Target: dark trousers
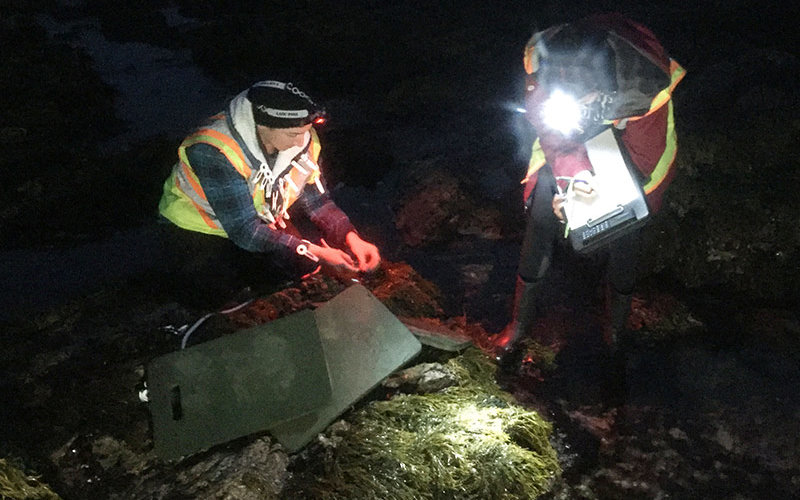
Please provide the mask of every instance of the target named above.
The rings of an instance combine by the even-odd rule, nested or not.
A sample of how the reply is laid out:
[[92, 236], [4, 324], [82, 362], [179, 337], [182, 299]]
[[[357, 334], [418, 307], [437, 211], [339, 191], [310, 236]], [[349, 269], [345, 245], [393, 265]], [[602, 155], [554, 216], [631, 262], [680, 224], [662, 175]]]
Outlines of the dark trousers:
[[163, 278], [168, 293], [172, 294], [176, 300], [190, 306], [208, 309], [214, 309], [233, 299], [248, 287], [255, 292], [270, 292], [312, 270], [304, 258], [297, 256], [288, 257], [275, 253], [254, 253], [241, 249], [227, 238], [186, 230], [167, 222], [162, 222], [159, 227], [159, 238], [164, 261], [160, 267], [164, 269]]
[[[553, 213], [552, 200], [557, 191], [556, 181], [549, 165], [545, 165], [539, 170], [537, 184], [526, 202], [527, 212], [527, 220], [525, 233], [522, 245], [518, 274], [523, 281], [530, 283], [540, 282], [546, 275], [552, 262], [555, 246], [563, 236], [564, 227]], [[632, 293], [635, 285], [640, 239], [640, 231], [636, 229], [613, 241], [590, 258], [606, 264], [606, 275], [612, 292], [627, 295]]]

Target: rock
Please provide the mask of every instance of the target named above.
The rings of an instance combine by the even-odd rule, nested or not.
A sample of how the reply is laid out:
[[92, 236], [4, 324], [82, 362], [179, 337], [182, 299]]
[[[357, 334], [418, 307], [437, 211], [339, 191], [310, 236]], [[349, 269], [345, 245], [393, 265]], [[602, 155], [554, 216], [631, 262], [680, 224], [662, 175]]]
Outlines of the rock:
[[684, 441], [688, 441], [688, 437], [686, 433], [680, 429], [675, 427], [671, 428], [670, 428], [668, 432], [670, 436], [677, 440]]
[[413, 189], [402, 202], [395, 218], [395, 225], [407, 245], [415, 247], [430, 243], [448, 240], [456, 234], [458, 225], [458, 216], [465, 201], [465, 197], [455, 177], [443, 171], [435, 169], [431, 161], [418, 167], [426, 170], [430, 170], [424, 178], [420, 179], [420, 184]]
[[717, 428], [715, 436], [715, 441], [724, 449], [728, 452], [731, 452], [734, 448], [734, 439], [731, 435], [728, 430], [721, 426]]
[[454, 374], [443, 365], [439, 363], [423, 363], [411, 367], [400, 372], [394, 375], [383, 382], [384, 386], [390, 388], [407, 388], [408, 392], [426, 393], [437, 392], [445, 388], [456, 384], [457, 380]]
[[384, 261], [379, 269], [372, 275], [364, 278], [363, 283], [393, 314], [399, 317], [440, 317], [444, 314], [441, 304], [441, 292], [433, 283], [425, 279], [414, 270], [411, 266], [404, 262], [395, 263]]
[[288, 477], [289, 456], [277, 445], [267, 436], [256, 439], [241, 449], [220, 449], [195, 458], [191, 461], [179, 464], [173, 468], [156, 465], [137, 477], [136, 484], [126, 492], [112, 498], [121, 500], [125, 499], [164, 498], [214, 498], [236, 500], [251, 500], [278, 499]]
[[459, 236], [472, 236], [484, 239], [496, 240], [501, 238], [504, 232], [503, 225], [504, 214], [487, 200], [477, 198], [467, 191], [460, 180], [429, 160], [417, 166], [419, 170], [425, 171], [401, 201], [395, 219], [395, 225], [407, 245], [417, 247], [433, 243], [447, 242]]

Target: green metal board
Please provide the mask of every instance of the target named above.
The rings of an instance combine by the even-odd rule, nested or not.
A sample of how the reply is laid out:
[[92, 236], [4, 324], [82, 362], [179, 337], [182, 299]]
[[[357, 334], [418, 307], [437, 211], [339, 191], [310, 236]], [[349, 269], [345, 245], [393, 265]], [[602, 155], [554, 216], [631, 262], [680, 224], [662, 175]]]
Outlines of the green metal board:
[[281, 422], [295, 419], [315, 409], [325, 406], [331, 400], [331, 387], [327, 367], [316, 324], [314, 311], [305, 310], [271, 322], [162, 356], [152, 361], [147, 368], [149, 405], [152, 417], [155, 452], [162, 458], [173, 459], [256, 432], [264, 431]]
[[302, 448], [346, 410], [379, 384], [382, 380], [407, 362], [420, 352], [421, 344], [402, 322], [396, 317], [362, 285], [353, 285], [317, 309], [315, 313], [318, 328], [331, 380], [332, 398], [314, 412], [302, 417], [274, 425], [269, 431], [288, 451], [293, 452]]

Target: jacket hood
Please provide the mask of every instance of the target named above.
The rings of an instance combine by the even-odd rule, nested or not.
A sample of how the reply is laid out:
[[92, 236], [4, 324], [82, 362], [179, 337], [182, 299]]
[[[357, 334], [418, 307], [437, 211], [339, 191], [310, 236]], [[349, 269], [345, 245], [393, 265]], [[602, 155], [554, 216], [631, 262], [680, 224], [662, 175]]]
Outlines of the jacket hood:
[[243, 91], [231, 100], [228, 110], [234, 128], [244, 142], [241, 146], [247, 149], [250, 156], [256, 158], [262, 165], [267, 163], [265, 156], [259, 144], [255, 122], [250, 101], [247, 97], [247, 91]]

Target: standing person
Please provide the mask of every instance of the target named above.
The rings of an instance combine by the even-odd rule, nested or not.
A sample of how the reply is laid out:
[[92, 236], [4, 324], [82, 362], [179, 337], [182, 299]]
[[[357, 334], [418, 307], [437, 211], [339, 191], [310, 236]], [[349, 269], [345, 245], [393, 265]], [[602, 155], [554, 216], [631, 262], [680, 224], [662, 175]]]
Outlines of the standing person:
[[[684, 75], [684, 69], [668, 56], [665, 50], [649, 29], [618, 14], [603, 14], [556, 26], [535, 34], [525, 47], [524, 64], [527, 75], [525, 105], [527, 117], [537, 134], [525, 179], [524, 199], [527, 212], [527, 224], [521, 252], [511, 321], [500, 334], [497, 342], [499, 363], [505, 370], [515, 370], [521, 358], [519, 340], [528, 333], [537, 313], [537, 302], [543, 291], [543, 282], [550, 265], [558, 233], [564, 235], [565, 179], [591, 179], [592, 167], [583, 142], [612, 126], [623, 153], [638, 172], [651, 214], [659, 210], [664, 191], [674, 176], [673, 163], [677, 148], [671, 92]], [[604, 338], [613, 349], [618, 333], [623, 330], [629, 316], [639, 245], [639, 232], [635, 230], [607, 245], [607, 321]], [[574, 95], [580, 123], [564, 126], [564, 112], [553, 108], [554, 98]], [[573, 187], [590, 195], [593, 190], [591, 183], [574, 182]]]
[[[256, 83], [232, 99], [225, 109], [184, 139], [178, 150], [178, 159], [164, 185], [159, 207], [160, 214], [171, 223], [168, 244], [177, 251], [186, 288], [222, 288], [239, 278], [273, 282], [299, 277], [318, 268], [348, 272], [372, 271], [380, 264], [380, 255], [376, 246], [362, 239], [344, 212], [338, 208], [326, 190], [318, 162], [321, 148], [314, 126], [325, 122], [324, 110], [293, 82], [266, 80]], [[306, 216], [318, 229], [324, 239], [315, 243], [303, 238], [290, 219], [290, 213]], [[212, 290], [211, 294], [233, 290]]]

